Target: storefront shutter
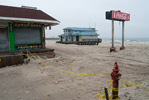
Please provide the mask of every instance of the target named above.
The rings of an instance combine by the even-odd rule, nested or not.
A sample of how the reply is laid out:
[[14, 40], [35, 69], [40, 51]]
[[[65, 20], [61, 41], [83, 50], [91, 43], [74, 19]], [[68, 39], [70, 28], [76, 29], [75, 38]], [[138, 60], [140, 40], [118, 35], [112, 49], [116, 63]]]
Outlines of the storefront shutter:
[[15, 43], [16, 45], [21, 44], [40, 44], [41, 43], [40, 28], [15, 28]]

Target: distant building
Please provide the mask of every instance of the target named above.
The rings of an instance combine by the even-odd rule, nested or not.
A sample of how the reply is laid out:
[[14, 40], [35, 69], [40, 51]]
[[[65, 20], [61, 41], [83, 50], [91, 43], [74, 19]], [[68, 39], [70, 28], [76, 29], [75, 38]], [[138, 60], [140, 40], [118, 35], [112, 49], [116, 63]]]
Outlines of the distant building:
[[67, 27], [62, 30], [64, 30], [64, 34], [59, 35], [59, 42], [62, 43], [68, 43], [72, 44], [70, 43], [83, 44], [97, 44], [102, 41], [101, 40], [101, 39], [98, 38], [99, 34], [97, 34], [95, 28], [86, 28], [72, 27]]
[[16, 7], [4, 6], [0, 5], [0, 50], [10, 50], [29, 49], [36, 49], [45, 48], [45, 27], [47, 27], [52, 28], [50, 27], [59, 24], [59, 21], [40, 10], [34, 7], [28, 7], [24, 6], [20, 7]]

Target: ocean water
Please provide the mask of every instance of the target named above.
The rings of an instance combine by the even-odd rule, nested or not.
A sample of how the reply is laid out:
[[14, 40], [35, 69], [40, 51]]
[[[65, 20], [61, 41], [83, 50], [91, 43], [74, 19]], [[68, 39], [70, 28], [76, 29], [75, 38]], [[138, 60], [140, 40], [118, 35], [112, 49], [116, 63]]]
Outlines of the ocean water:
[[[149, 43], [149, 38], [125, 38], [125, 41], [123, 42], [127, 42], [140, 43]], [[116, 38], [115, 37], [114, 42], [118, 42], [121, 43], [122, 42], [122, 38]], [[102, 38], [103, 41], [106, 41], [111, 42], [113, 40], [110, 38]]]

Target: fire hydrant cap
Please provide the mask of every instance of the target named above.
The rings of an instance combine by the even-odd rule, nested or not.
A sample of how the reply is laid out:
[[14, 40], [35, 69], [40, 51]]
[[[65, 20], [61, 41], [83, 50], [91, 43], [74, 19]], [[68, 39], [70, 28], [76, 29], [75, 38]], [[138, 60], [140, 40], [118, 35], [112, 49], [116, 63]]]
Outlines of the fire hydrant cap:
[[119, 71], [118, 65], [117, 62], [115, 62], [113, 71]]

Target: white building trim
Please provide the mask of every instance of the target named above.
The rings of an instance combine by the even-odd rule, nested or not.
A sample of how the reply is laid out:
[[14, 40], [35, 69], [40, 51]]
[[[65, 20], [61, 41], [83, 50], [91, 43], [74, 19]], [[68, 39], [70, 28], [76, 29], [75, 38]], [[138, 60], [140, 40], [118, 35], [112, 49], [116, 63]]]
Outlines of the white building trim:
[[57, 21], [49, 20], [35, 19], [25, 18], [21, 18], [7, 17], [0, 17], [0, 20], [11, 21], [15, 21], [28, 22], [36, 22], [41, 23], [52, 24], [56, 25], [60, 23]]

